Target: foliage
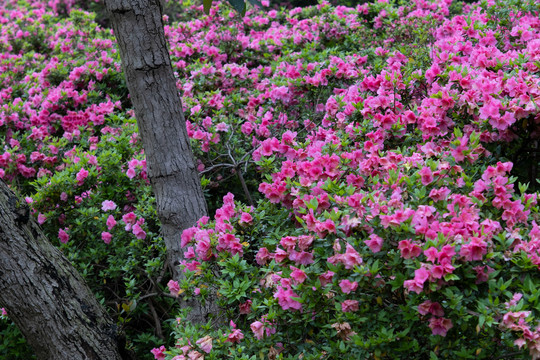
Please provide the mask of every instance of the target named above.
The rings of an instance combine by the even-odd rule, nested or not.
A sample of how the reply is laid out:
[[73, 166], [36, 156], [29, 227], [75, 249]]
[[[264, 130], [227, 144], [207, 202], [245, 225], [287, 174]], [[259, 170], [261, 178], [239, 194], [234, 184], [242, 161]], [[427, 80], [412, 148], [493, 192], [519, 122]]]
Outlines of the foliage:
[[[540, 357], [538, 337], [539, 234], [537, 196], [511, 176], [512, 165], [500, 148], [510, 141], [515, 145], [523, 122], [538, 122], [538, 78], [537, 45], [538, 30], [537, 9], [524, 7], [509, 12], [512, 27], [499, 27], [498, 5], [468, 8], [469, 14], [445, 18], [451, 11], [441, 2], [428, 9], [371, 5], [379, 12], [365, 28], [340, 35], [340, 42], [349, 44], [351, 37], [388, 34], [388, 40], [364, 59], [356, 55], [329, 58], [329, 63], [346, 79], [349, 74], [354, 82], [332, 82], [334, 95], [327, 98], [318, 120], [278, 127], [264, 139], [253, 138], [259, 145], [252, 154], [264, 179], [258, 190], [267, 197], [254, 209], [234, 202], [230, 193], [212, 221], [203, 218], [197, 227], [184, 231], [186, 281], [169, 283], [170, 292], [184, 298], [195, 297], [203, 301], [215, 293], [229, 325], [197, 328], [183, 324], [179, 316], [174, 348], [154, 350], [155, 357], [181, 359], [206, 353], [205, 358], [256, 358], [260, 355], [273, 359], [370, 358], [418, 357], [423, 358], [484, 358], [503, 357], [526, 358], [527, 349], [534, 358]], [[316, 101], [305, 85], [313, 85], [313, 78], [306, 73], [310, 59], [291, 52], [275, 56], [297, 60], [297, 77], [283, 64], [288, 89], [276, 94], [277, 84], [257, 97], [287, 104], [287, 111], [306, 98], [300, 109]], [[349, 19], [352, 9], [332, 9], [320, 4], [321, 17]], [[317, 39], [331, 54], [339, 46], [324, 35]], [[265, 101], [256, 103], [259, 117], [265, 114]], [[418, 42], [407, 48], [413, 31]], [[533, 126], [524, 139], [535, 139]], [[519, 82], [527, 96], [514, 91]], [[192, 114], [204, 113], [205, 106], [196, 107]], [[319, 78], [324, 72], [324, 66], [314, 68]]]
[[[183, 96], [184, 112], [213, 220], [205, 219], [183, 235], [189, 261], [185, 280], [175, 284], [164, 267], [165, 252], [146, 171], [144, 158], [111, 31], [97, 25], [91, 13], [73, 9], [83, 3], [56, 1], [6, 1], [1, 7], [0, 129], [3, 152], [0, 156], [0, 176], [24, 193], [47, 236], [70, 258], [125, 332], [130, 346], [143, 357], [170, 358], [201, 352], [209, 359], [302, 358], [485, 358], [515, 353], [518, 359], [538, 352], [538, 209], [536, 189], [540, 52], [538, 5], [532, 1], [498, 1], [473, 4], [441, 1], [377, 2], [345, 7], [324, 3], [304, 8], [266, 10], [248, 9], [244, 18], [227, 5], [215, 3], [205, 16], [202, 4], [183, 3], [181, 13], [163, 17], [171, 58]], [[216, 295], [223, 311], [220, 317], [201, 327], [183, 323], [184, 308], [176, 320], [168, 320], [178, 309], [173, 299], [178, 296], [204, 300]], [[1, 331], [10, 345], [1, 349], [14, 358], [28, 355], [9, 319], [1, 321]], [[88, 9], [99, 11], [100, 4], [85, 3]]]

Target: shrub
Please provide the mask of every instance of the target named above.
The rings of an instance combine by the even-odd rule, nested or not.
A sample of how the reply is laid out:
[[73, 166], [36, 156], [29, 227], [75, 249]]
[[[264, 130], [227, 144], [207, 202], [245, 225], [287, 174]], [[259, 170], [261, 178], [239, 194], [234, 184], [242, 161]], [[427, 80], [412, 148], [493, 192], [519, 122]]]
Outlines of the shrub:
[[[213, 221], [205, 218], [183, 234], [182, 245], [186, 247], [185, 281], [168, 283], [171, 293], [204, 301], [216, 294], [224, 318], [202, 327], [187, 326], [179, 316], [174, 349], [156, 349], [154, 357], [182, 359], [202, 354], [211, 359], [235, 358], [252, 359], [265, 355], [272, 359], [371, 358], [479, 358], [540, 356], [538, 327], [539, 241], [537, 193], [527, 193], [528, 185], [518, 184], [511, 174], [513, 165], [494, 149], [516, 138], [516, 124], [538, 118], [538, 68], [535, 46], [528, 41], [538, 36], [537, 10], [514, 8], [509, 28], [501, 28], [492, 18], [497, 4], [468, 8], [469, 14], [444, 18], [450, 13], [443, 3], [426, 10], [386, 7], [374, 21], [374, 31], [396, 15], [404, 18], [400, 32], [422, 19], [435, 19], [440, 25], [425, 39], [433, 38], [427, 59], [404, 56], [391, 41], [376, 50], [364, 68], [327, 99], [320, 123], [308, 123], [301, 136], [295, 127], [260, 141], [252, 155], [265, 179], [258, 188], [265, 197], [255, 209], [233, 201], [232, 193], [226, 196]], [[288, 81], [289, 91], [300, 88], [294, 79]], [[519, 82], [523, 96], [513, 90]], [[216, 328], [225, 319], [231, 323]], [[344, 66], [334, 57], [330, 62]]]

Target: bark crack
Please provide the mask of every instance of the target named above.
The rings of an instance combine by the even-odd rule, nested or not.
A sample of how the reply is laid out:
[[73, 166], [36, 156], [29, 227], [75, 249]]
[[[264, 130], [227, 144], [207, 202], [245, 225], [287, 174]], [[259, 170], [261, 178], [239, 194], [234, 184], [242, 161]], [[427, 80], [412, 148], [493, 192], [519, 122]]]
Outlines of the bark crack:
[[167, 64], [163, 63], [159, 64], [156, 64], [152, 65], [146, 64], [142, 66], [138, 66], [133, 69], [136, 71], [140, 71], [144, 73], [157, 70], [167, 66]]

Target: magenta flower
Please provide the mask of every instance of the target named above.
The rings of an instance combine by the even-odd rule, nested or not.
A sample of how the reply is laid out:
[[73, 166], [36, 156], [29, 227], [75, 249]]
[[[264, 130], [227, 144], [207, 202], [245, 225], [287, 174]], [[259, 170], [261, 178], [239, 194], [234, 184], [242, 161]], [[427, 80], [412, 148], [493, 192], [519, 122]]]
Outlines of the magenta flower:
[[483, 257], [487, 252], [487, 245], [485, 241], [478, 237], [472, 237], [469, 243], [463, 244], [460, 251], [460, 255], [467, 261], [481, 261]]
[[239, 304], [239, 313], [242, 314], [248, 314], [252, 311], [251, 304], [252, 306], [252, 301], [248, 299], [246, 302]]
[[170, 294], [177, 297], [179, 295], [180, 289], [178, 282], [173, 280], [169, 280], [168, 284], [167, 282], [168, 289], [169, 287]]
[[421, 176], [421, 182], [423, 185], [427, 185], [431, 183], [433, 180], [433, 174], [430, 168], [426, 166], [419, 171], [419, 173]]
[[300, 250], [305, 251], [312, 245], [314, 238], [313, 236], [303, 235], [298, 237], [298, 248], [299, 246]]
[[257, 264], [263, 266], [269, 261], [272, 259], [272, 256], [268, 249], [264, 247], [261, 247], [256, 255], [256, 260]]
[[475, 270], [477, 277], [476, 284], [481, 284], [479, 283], [485, 282], [489, 280], [489, 274], [495, 270], [492, 268], [486, 265], [487, 266], [479, 266], [473, 267], [473, 270]]
[[243, 212], [239, 221], [240, 225], [244, 225], [251, 224], [253, 220], [253, 218], [249, 213]]
[[102, 202], [102, 208], [100, 208], [104, 211], [115, 210], [117, 206], [114, 202], [109, 200], [106, 200]]
[[132, 226], [136, 221], [136, 215], [132, 212], [131, 212], [122, 216], [122, 219], [126, 225], [125, 228], [126, 231], [130, 231], [132, 227]]
[[439, 335], [445, 337], [447, 333], [447, 331], [453, 327], [452, 321], [450, 319], [442, 318], [443, 317], [438, 318], [434, 317], [429, 320], [429, 326], [432, 330], [432, 334], [435, 335]]
[[255, 337], [259, 340], [261, 340], [264, 336], [264, 327], [263, 323], [259, 321], [254, 321], [250, 326], [250, 327], [253, 332]]
[[126, 170], [126, 174], [129, 179], [133, 179], [136, 175], [136, 172], [134, 168], [129, 167], [127, 171]]
[[290, 266], [290, 269], [293, 270], [290, 276], [295, 282], [297, 284], [303, 283], [306, 280], [307, 276], [304, 271], [301, 270], [293, 266]]
[[295, 247], [297, 242], [297, 238], [292, 236], [285, 236], [287, 237], [283, 237], [280, 241], [280, 244], [288, 251], [294, 250]]
[[358, 283], [356, 282], [351, 282], [350, 280], [346, 279], [340, 281], [339, 285], [343, 293], [348, 294], [357, 290], [358, 286]]
[[363, 263], [363, 261], [359, 253], [348, 243], [347, 243], [345, 252], [342, 256], [342, 261], [345, 266], [346, 269], [352, 269], [354, 266], [359, 265]]
[[63, 229], [59, 229], [58, 236], [61, 242], [63, 243], [67, 243], [69, 240], [69, 234]]
[[431, 302], [429, 299], [418, 306], [418, 312], [423, 315], [427, 315], [429, 313], [435, 316], [439, 316], [440, 317], [444, 316], [444, 311], [441, 306], [438, 302]]
[[419, 256], [422, 252], [422, 250], [418, 245], [414, 244], [409, 240], [403, 240], [399, 242], [398, 249], [401, 250], [401, 254], [402, 258], [407, 259], [415, 258]]
[[384, 240], [380, 237], [375, 234], [371, 234], [369, 240], [364, 241], [366, 245], [370, 248], [373, 253], [377, 253], [377, 252], [381, 251], [382, 246]]
[[139, 224], [134, 224], [133, 227], [132, 231], [133, 233], [137, 238], [138, 239], [145, 239], [146, 237], [146, 233], [141, 227]]
[[225, 342], [238, 343], [245, 337], [240, 329], [232, 329], [234, 330], [230, 333], [225, 341]]
[[106, 221], [106, 223], [108, 230], [111, 230], [117, 223], [113, 216], [111, 215], [109, 215]]
[[342, 311], [345, 312], [353, 312], [358, 311], [359, 307], [359, 302], [355, 300], [346, 300], [341, 303]]
[[166, 348], [163, 346], [159, 347], [161, 348], [155, 348], [151, 350], [151, 352], [154, 356], [156, 360], [161, 360], [165, 359], [166, 356], [164, 352], [166, 351]]
[[302, 304], [295, 300], [291, 298], [299, 296], [290, 289], [286, 290], [280, 286], [278, 286], [278, 291], [274, 294], [274, 298], [278, 299], [279, 304], [283, 310], [291, 309], [292, 310], [299, 310], [302, 308]]
[[111, 242], [112, 236], [113, 235], [108, 232], [102, 232], [101, 237], [105, 244], [109, 244]]
[[207, 236], [205, 236], [198, 241], [196, 248], [196, 252], [198, 256], [198, 258], [204, 261], [206, 261], [210, 259], [212, 255], [210, 238]]
[[416, 270], [415, 273], [415, 278], [412, 280], [406, 280], [404, 283], [404, 287], [410, 291], [413, 291], [419, 294], [423, 291], [423, 286], [425, 282], [429, 277], [429, 273], [426, 269], [422, 267], [422, 268]]
[[38, 219], [38, 224], [42, 225], [47, 219], [47, 217], [41, 213], [39, 213], [38, 216], [37, 221]]
[[82, 185], [85, 179], [88, 177], [89, 173], [88, 171], [83, 168], [82, 167], [76, 175], [76, 178], [78, 182], [78, 185]]
[[[303, 251], [299, 252], [295, 251], [291, 251], [289, 258], [297, 264], [295, 265], [302, 265], [306, 266], [313, 263], [313, 252], [309, 252]], [[276, 253], [277, 255], [277, 250]]]
[[204, 337], [197, 340], [196, 342], [204, 352], [209, 353], [211, 352], [212, 348], [212, 338], [208, 335]]
[[322, 287], [326, 286], [327, 284], [331, 283], [334, 275], [334, 272], [331, 271], [327, 271], [327, 272], [320, 275], [319, 276], [319, 280], [321, 284]]

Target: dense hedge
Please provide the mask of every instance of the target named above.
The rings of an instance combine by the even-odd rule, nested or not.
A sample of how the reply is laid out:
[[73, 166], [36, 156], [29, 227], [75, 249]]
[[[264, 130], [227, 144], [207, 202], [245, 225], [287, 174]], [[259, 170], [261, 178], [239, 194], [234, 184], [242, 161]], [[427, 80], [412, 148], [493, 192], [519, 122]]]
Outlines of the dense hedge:
[[[184, 3], [180, 12], [169, 11], [164, 23], [192, 142], [212, 216], [182, 235], [189, 259], [185, 282], [171, 282], [164, 266], [165, 255], [144, 158], [112, 33], [94, 21], [94, 14], [76, 10], [77, 2], [55, 1], [6, 1], [0, 8], [1, 35], [0, 124], [3, 152], [0, 156], [0, 176], [15, 186], [33, 207], [36, 218], [49, 236], [73, 262], [128, 336], [130, 346], [145, 358], [192, 358], [204, 353], [208, 359], [243, 358], [443, 358], [538, 357], [540, 343], [538, 330], [539, 242], [536, 172], [539, 111], [540, 27], [538, 4], [532, 1], [465, 3], [421, 0], [409, 3], [373, 2], [351, 8], [323, 3], [312, 7], [248, 12], [243, 19], [223, 3], [204, 16], [201, 6]], [[195, 296], [203, 301], [211, 294], [217, 294], [224, 313], [209, 326], [197, 327], [170, 318], [178, 311], [173, 298]], [[11, 359], [31, 357], [6, 315], [0, 327], [4, 340], [0, 353]], [[85, 4], [98, 12], [100, 4]]]

